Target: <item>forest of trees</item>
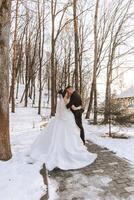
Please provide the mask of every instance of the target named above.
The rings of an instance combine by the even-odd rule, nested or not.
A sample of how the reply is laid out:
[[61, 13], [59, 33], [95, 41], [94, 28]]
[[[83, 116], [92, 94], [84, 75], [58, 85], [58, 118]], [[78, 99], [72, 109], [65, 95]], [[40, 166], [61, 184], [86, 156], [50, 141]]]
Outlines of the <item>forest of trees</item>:
[[[98, 106], [99, 108], [98, 98], [99, 94], [98, 89], [98, 81], [102, 75], [105, 77], [105, 89], [104, 93], [105, 99], [104, 123], [108, 123], [108, 115], [110, 107], [110, 100], [112, 92], [112, 83], [120, 80], [123, 70], [128, 70], [132, 66], [127, 66], [125, 58], [133, 54], [133, 46], [130, 44], [134, 34], [133, 21], [134, 14], [132, 8], [134, 3], [133, 0], [115, 0], [111, 1], [101, 0], [92, 1], [86, 0], [36, 0], [32, 1], [16, 0], [1, 0], [0, 3], [0, 159], [5, 160], [9, 159], [11, 156], [9, 137], [9, 102], [11, 106], [11, 112], [15, 113], [16, 105], [16, 101], [20, 84], [24, 84], [24, 90], [22, 94], [20, 102], [27, 108], [29, 99], [31, 99], [34, 106], [35, 99], [38, 99], [38, 114], [41, 114], [43, 89], [47, 90], [48, 96], [51, 106], [51, 116], [55, 115], [56, 108], [57, 90], [64, 88], [68, 85], [72, 85], [82, 96], [87, 118], [88, 120], [93, 113], [93, 123], [97, 125], [98, 119]], [[39, 91], [37, 96], [36, 89]]]

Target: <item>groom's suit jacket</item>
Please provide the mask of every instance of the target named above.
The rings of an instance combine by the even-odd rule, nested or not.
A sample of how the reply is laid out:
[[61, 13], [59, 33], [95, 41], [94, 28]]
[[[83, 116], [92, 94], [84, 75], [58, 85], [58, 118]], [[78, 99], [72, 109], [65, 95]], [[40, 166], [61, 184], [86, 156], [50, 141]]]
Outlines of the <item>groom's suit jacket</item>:
[[65, 106], [69, 109], [70, 108], [72, 112], [73, 112], [75, 116], [80, 116], [82, 114], [83, 110], [84, 109], [77, 110], [75, 111], [71, 109], [72, 105], [76, 106], [77, 107], [82, 106], [82, 100], [80, 95], [75, 91], [74, 91], [70, 98], [70, 100], [68, 104]]
[[84, 144], [85, 144], [85, 140], [84, 129], [82, 123], [82, 114], [84, 110], [83, 109], [77, 110], [75, 110], [75, 111], [71, 109], [72, 105], [77, 106], [75, 107], [82, 106], [82, 100], [80, 95], [79, 95], [75, 90], [71, 96], [70, 101], [66, 106], [68, 109], [70, 108], [74, 115], [76, 124], [77, 124], [80, 129], [80, 136]]

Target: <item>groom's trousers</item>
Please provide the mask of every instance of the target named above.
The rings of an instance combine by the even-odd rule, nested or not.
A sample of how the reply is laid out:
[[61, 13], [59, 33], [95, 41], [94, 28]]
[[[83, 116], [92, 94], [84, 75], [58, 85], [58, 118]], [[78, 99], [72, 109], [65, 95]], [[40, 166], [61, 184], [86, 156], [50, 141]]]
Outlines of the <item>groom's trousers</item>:
[[82, 123], [82, 114], [81, 113], [73, 112], [75, 117], [75, 120], [77, 125], [80, 129], [80, 136], [84, 144], [85, 144], [85, 140], [84, 129]]

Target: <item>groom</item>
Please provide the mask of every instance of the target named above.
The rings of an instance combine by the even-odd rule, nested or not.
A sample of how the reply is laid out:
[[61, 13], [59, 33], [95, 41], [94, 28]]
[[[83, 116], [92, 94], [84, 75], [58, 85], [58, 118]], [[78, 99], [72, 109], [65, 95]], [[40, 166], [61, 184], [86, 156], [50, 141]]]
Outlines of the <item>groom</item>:
[[[68, 86], [67, 88], [66, 86], [66, 90], [70, 98], [70, 100], [68, 104], [66, 106], [68, 110], [70, 108], [74, 115], [77, 126], [80, 128], [80, 136], [85, 146], [85, 142], [84, 129], [82, 123], [82, 116], [83, 110], [81, 106], [82, 106], [82, 101], [81, 96], [77, 93], [78, 92], [74, 90], [72, 86]], [[76, 107], [81, 107], [77, 110], [73, 110], [72, 108], [73, 104]]]

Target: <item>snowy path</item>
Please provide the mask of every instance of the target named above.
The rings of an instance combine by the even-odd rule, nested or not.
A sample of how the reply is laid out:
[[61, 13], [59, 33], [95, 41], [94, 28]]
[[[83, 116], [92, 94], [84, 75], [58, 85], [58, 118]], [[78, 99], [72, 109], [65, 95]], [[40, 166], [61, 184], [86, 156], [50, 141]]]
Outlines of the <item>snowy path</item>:
[[130, 138], [126, 139], [115, 139], [108, 137], [104, 137], [104, 134], [108, 132], [108, 125], [90, 125], [85, 119], [84, 123], [84, 127], [85, 131], [86, 140], [89, 140], [96, 144], [100, 146], [105, 147], [112, 151], [116, 153], [119, 157], [127, 159], [130, 163], [134, 164], [134, 126], [128, 127], [128, 128], [126, 127], [112, 126], [112, 131], [115, 132], [122, 133]]
[[70, 171], [55, 170], [49, 173], [49, 193], [50, 197], [49, 200], [134, 200], [134, 166], [122, 159], [117, 157], [114, 153], [105, 148], [99, 146], [90, 142], [87, 144], [89, 151], [97, 153], [98, 157], [96, 161], [91, 165], [87, 167], [80, 170]]
[[0, 161], [0, 173], [1, 171], [0, 180], [0, 199], [3, 200], [39, 200], [45, 193], [46, 188], [43, 179], [42, 175], [40, 173], [41, 166], [37, 163], [33, 164], [33, 165], [28, 163], [28, 159], [29, 159], [27, 155], [29, 151], [31, 145], [40, 132], [40, 126], [41, 118], [37, 113], [37, 109], [33, 108], [31, 108], [17, 107], [16, 112], [14, 115], [13, 112], [10, 116], [10, 123], [11, 141], [12, 155], [12, 159], [6, 162], [4, 162]]
[[[92, 126], [86, 123], [84, 125], [86, 134], [86, 138], [99, 145], [103, 146], [102, 148], [92, 143], [88, 144], [89, 151], [98, 153], [98, 157], [94, 164], [81, 170], [69, 171], [57, 171], [55, 170], [49, 174], [49, 192], [50, 196], [49, 200], [121, 200], [134, 200], [134, 167], [125, 161], [117, 157], [111, 152], [103, 148], [106, 147], [115, 152], [120, 156], [129, 160], [134, 164], [134, 146], [133, 127], [129, 131], [131, 138], [127, 140], [118, 140], [100, 137], [106, 131], [106, 127], [101, 126]], [[11, 143], [13, 156], [12, 159], [7, 162], [0, 162], [1, 179], [0, 184], [0, 196], [2, 200], [40, 200], [47, 200], [46, 189], [44, 182], [45, 182], [45, 173], [40, 172], [41, 167], [36, 163], [32, 165], [28, 164], [28, 160], [27, 154], [31, 145], [40, 132], [41, 118], [37, 113], [37, 108], [33, 108], [31, 107], [25, 108], [19, 105], [16, 110], [16, 113], [10, 115], [10, 121]], [[45, 108], [43, 112], [48, 112]], [[46, 117], [46, 113], [42, 113]]]

